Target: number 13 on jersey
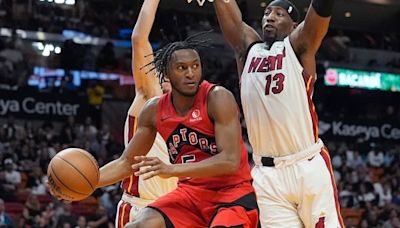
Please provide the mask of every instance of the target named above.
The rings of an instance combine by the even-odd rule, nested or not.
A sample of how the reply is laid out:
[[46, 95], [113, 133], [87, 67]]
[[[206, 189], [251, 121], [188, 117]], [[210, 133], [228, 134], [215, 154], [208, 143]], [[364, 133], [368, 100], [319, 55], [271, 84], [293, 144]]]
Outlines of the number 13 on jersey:
[[266, 76], [265, 95], [270, 95], [270, 92], [274, 93], [272, 94], [277, 94], [281, 93], [284, 88], [284, 85], [285, 75], [281, 73], [278, 73], [274, 75], [268, 75]]

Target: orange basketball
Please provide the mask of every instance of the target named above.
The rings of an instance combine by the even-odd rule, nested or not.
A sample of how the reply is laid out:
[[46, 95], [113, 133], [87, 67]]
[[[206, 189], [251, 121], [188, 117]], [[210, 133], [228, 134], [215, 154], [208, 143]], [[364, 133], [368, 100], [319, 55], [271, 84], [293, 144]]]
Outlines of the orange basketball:
[[92, 155], [83, 149], [75, 148], [68, 148], [61, 151], [55, 156], [50, 161], [47, 172], [48, 178], [48, 184], [54, 193], [65, 200], [72, 201], [78, 201], [88, 197], [94, 192], [99, 180], [99, 168], [97, 162]]

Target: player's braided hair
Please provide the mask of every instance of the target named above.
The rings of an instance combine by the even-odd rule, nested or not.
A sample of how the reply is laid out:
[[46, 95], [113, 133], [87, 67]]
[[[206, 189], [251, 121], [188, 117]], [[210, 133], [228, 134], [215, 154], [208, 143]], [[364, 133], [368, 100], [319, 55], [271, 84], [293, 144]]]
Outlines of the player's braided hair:
[[182, 41], [173, 42], [166, 45], [162, 48], [154, 52], [152, 55], [154, 55], [154, 61], [149, 63], [141, 68], [154, 64], [154, 67], [147, 72], [151, 72], [152, 70], [156, 70], [157, 77], [159, 78], [160, 83], [165, 82], [165, 74], [167, 70], [170, 59], [173, 53], [178, 50], [185, 49], [193, 49], [197, 51], [202, 47], [212, 47], [207, 43], [211, 40], [207, 39], [199, 39], [200, 37], [213, 31], [208, 31], [197, 33], [189, 37]]

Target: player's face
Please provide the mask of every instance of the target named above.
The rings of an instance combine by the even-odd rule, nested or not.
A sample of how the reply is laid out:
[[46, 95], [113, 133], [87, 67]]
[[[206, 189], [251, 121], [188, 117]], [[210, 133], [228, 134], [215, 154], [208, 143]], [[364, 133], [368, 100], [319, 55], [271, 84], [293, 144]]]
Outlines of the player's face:
[[190, 49], [182, 49], [174, 52], [171, 57], [169, 65], [168, 72], [167, 76], [170, 81], [172, 89], [176, 91], [184, 96], [195, 96], [198, 90], [200, 82], [202, 75], [202, 70], [201, 63], [199, 55], [196, 50]]
[[271, 41], [282, 40], [290, 34], [295, 27], [296, 27], [297, 23], [293, 22], [293, 21], [288, 13], [285, 9], [278, 6], [267, 6], [264, 12], [264, 15], [262, 19], [262, 28], [264, 41]]

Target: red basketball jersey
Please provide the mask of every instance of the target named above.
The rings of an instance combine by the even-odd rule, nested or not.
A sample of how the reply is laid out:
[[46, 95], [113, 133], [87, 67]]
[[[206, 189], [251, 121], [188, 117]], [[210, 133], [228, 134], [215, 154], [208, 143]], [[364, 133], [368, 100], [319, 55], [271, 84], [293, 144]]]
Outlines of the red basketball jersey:
[[[200, 86], [193, 106], [185, 116], [178, 116], [172, 103], [171, 93], [167, 93], [160, 97], [158, 104], [157, 119], [157, 130], [166, 142], [171, 163], [173, 164], [198, 162], [208, 158], [218, 153], [216, 143], [213, 123], [208, 114], [208, 107], [207, 102], [209, 92], [216, 86], [204, 80]], [[232, 175], [214, 177], [198, 178], [180, 178], [179, 184], [189, 184], [195, 186], [203, 187], [207, 189], [218, 189], [227, 187], [251, 180], [250, 169], [248, 162], [247, 153], [245, 146], [242, 139], [240, 139], [241, 155], [241, 159], [240, 166], [236, 174]]]

